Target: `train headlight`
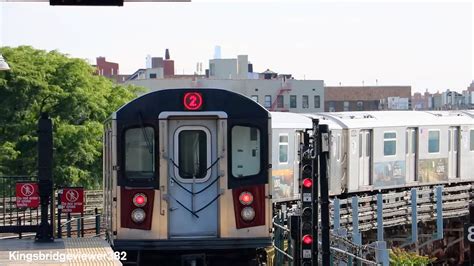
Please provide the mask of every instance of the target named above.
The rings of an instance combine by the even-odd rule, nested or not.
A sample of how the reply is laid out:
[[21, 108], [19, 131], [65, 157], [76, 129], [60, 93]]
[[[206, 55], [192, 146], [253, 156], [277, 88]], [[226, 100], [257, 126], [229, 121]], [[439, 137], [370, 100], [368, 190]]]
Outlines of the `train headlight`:
[[138, 193], [134, 195], [133, 200], [134, 205], [138, 207], [143, 207], [147, 202], [147, 198], [145, 194], [141, 193]]
[[133, 222], [137, 223], [141, 223], [145, 220], [146, 214], [144, 210], [139, 208], [133, 210], [131, 214], [131, 219], [132, 217]]
[[245, 191], [240, 194], [239, 199], [240, 203], [244, 205], [250, 205], [253, 201], [253, 196], [250, 192], [246, 191]]
[[248, 222], [252, 221], [255, 217], [255, 210], [251, 207], [244, 207], [241, 212], [241, 216], [244, 221]]

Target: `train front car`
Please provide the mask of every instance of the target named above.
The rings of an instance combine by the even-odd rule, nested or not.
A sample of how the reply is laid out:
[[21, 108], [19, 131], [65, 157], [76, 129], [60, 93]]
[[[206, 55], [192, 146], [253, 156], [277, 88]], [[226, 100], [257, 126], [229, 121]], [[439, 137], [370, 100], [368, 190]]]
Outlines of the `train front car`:
[[254, 260], [257, 249], [270, 246], [271, 206], [269, 193], [271, 124], [269, 112], [249, 98], [226, 90], [216, 89], [170, 89], [148, 93], [121, 107], [105, 124], [104, 155], [104, 169], [105, 213], [108, 238], [115, 250], [144, 255], [153, 255], [153, 262], [168, 265], [220, 265], [225, 258], [241, 265]]

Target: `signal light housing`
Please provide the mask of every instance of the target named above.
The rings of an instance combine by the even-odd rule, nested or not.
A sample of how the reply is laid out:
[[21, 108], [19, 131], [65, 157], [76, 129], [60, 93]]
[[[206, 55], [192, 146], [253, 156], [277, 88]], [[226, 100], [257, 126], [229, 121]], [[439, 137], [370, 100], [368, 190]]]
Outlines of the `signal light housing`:
[[307, 234], [308, 235], [304, 235], [302, 239], [303, 243], [307, 245], [311, 245], [313, 242], [313, 238], [312, 236]]
[[142, 207], [146, 205], [147, 201], [147, 198], [145, 194], [142, 193], [138, 193], [134, 195], [133, 200], [133, 204], [138, 207]]

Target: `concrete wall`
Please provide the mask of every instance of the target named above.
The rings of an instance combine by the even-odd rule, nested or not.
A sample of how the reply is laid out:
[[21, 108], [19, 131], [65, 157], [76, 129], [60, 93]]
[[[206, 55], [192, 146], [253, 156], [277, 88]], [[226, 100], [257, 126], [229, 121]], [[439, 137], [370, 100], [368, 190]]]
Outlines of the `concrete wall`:
[[238, 78], [238, 68], [237, 59], [211, 59], [210, 61], [209, 59], [210, 69], [210, 78], [217, 79], [234, 79]]
[[[285, 82], [279, 79], [269, 80], [250, 80], [206, 79], [144, 79], [140, 80], [133, 80], [125, 83], [144, 87], [152, 91], [171, 88], [203, 88], [203, 87], [227, 89], [247, 96], [257, 98], [260, 104], [265, 106], [265, 95], [271, 96], [271, 103], [275, 102], [278, 93], [282, 88], [289, 89], [280, 94], [283, 96], [283, 108], [274, 108], [274, 111], [307, 112], [320, 112], [324, 110], [324, 86], [322, 80], [288, 80]], [[290, 95], [296, 96], [296, 108], [290, 108]], [[308, 108], [302, 107], [303, 96], [308, 96]], [[319, 96], [320, 101], [319, 108], [315, 108], [315, 96]]]

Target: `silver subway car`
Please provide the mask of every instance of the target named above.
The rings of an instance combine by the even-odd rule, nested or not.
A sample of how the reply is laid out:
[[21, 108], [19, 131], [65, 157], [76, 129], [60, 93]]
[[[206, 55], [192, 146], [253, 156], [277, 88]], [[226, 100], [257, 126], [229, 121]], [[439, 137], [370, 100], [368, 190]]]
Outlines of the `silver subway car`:
[[149, 255], [154, 263], [166, 265], [193, 263], [219, 264], [226, 259], [244, 264], [255, 259], [257, 249], [270, 246], [271, 206], [269, 189], [271, 153], [271, 120], [268, 111], [250, 99], [230, 91], [218, 89], [170, 89], [148, 93], [126, 104], [110, 116], [105, 124], [104, 143], [104, 202], [106, 234], [114, 249]]
[[474, 113], [471, 111], [459, 112], [383, 111], [373, 112], [352, 112], [305, 114], [272, 113], [273, 141], [273, 196], [275, 202], [299, 199], [299, 180], [295, 171], [297, 164], [296, 147], [298, 132], [311, 128], [311, 119], [319, 119], [320, 124], [328, 124], [330, 131], [329, 187], [331, 196], [343, 193], [354, 193], [410, 186], [459, 182], [474, 180]]

